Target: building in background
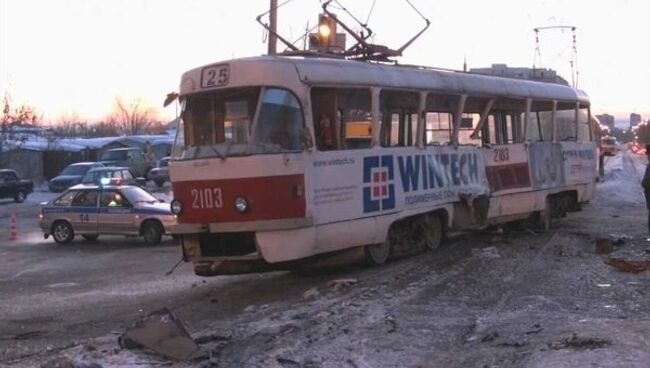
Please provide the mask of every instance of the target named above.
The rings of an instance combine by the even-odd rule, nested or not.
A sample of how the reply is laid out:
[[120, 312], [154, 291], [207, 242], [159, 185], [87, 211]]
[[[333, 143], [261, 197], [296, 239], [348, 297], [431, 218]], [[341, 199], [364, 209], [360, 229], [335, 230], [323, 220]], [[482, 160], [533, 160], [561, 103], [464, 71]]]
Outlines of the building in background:
[[472, 68], [468, 71], [471, 73], [487, 75], [491, 75], [511, 78], [532, 80], [550, 83], [569, 85], [569, 84], [565, 79], [558, 75], [556, 71], [552, 69], [540, 68], [516, 67], [509, 67], [505, 64], [492, 64], [491, 67], [485, 68]]
[[600, 115], [596, 115], [596, 118], [604, 125], [610, 129], [610, 131], [614, 129], [615, 125], [615, 120], [614, 116], [613, 116], [606, 113]]
[[629, 121], [630, 123], [630, 129], [641, 123], [641, 116], [640, 114], [632, 113], [631, 112]]

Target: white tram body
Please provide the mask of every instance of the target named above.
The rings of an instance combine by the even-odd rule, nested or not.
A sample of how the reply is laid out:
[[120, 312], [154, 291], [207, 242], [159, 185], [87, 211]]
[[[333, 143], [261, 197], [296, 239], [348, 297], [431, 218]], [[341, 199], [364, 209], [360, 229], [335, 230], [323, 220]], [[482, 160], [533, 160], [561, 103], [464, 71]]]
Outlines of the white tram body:
[[[417, 224], [409, 219], [436, 218], [444, 230], [478, 227], [527, 217], [536, 212], [549, 216], [576, 208], [593, 197], [597, 172], [597, 156], [587, 94], [581, 91], [562, 85], [416, 67], [376, 64], [338, 59], [266, 56], [225, 61], [191, 70], [183, 74], [179, 91], [183, 111], [169, 169], [179, 224], [171, 231], [181, 237], [185, 259], [194, 263], [197, 274], [207, 275], [255, 271], [349, 248], [385, 244], [396, 224]], [[406, 225], [406, 232], [417, 230]]]

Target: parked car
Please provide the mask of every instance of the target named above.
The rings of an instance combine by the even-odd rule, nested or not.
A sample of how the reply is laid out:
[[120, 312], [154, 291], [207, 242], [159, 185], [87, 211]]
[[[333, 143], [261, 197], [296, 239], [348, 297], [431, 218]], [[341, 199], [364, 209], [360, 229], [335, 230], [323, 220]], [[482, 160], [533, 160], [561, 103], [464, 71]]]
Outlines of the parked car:
[[117, 185], [129, 185], [146, 186], [146, 179], [142, 177], [136, 177], [129, 167], [98, 167], [88, 171], [81, 181], [81, 183], [87, 185], [87, 184], [102, 185], [108, 184]]
[[132, 173], [139, 177], [146, 177], [153, 164], [152, 162], [147, 161], [142, 150], [138, 148], [120, 148], [109, 150], [103, 153], [99, 161], [101, 163], [105, 166], [110, 166], [127, 167], [131, 169]]
[[93, 185], [78, 185], [69, 189], [51, 202], [42, 203], [39, 218], [39, 225], [47, 239], [51, 234], [55, 241], [60, 244], [70, 243], [77, 234], [89, 241], [93, 241], [103, 234], [110, 234], [143, 236], [146, 243], [151, 244], [160, 243], [162, 236], [168, 232], [170, 227], [176, 223], [176, 218], [171, 212], [169, 204], [164, 203], [142, 188], [134, 186], [107, 185], [103, 186]]
[[151, 169], [147, 177], [150, 180], [154, 181], [158, 187], [162, 187], [166, 181], [170, 180], [169, 174], [169, 170], [168, 166], [171, 159], [171, 157], [164, 157], [159, 160], [156, 167]]
[[74, 185], [81, 183], [85, 174], [91, 169], [105, 166], [95, 162], [81, 162], [69, 165], [62, 170], [59, 175], [49, 180], [48, 187], [51, 192], [61, 192]]
[[33, 181], [29, 180], [21, 180], [16, 171], [9, 169], [2, 169], [0, 172], [0, 198], [13, 198], [15, 202], [20, 203], [26, 199], [28, 194], [33, 192]]

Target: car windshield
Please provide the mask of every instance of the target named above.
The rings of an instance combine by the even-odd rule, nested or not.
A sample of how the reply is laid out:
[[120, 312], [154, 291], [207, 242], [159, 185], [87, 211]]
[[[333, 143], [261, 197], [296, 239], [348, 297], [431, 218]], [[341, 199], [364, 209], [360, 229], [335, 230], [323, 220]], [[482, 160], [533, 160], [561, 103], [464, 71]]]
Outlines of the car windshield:
[[128, 151], [124, 150], [120, 150], [118, 151], [107, 151], [103, 153], [100, 159], [100, 160], [104, 161], [119, 160], [126, 160], [126, 156]]
[[158, 167], [167, 167], [169, 164], [169, 160], [160, 160], [159, 163]]
[[87, 173], [91, 166], [89, 165], [69, 165], [59, 174], [62, 175], [83, 175]]
[[83, 177], [82, 183], [92, 183], [99, 184], [101, 178], [121, 178], [120, 170], [97, 170], [95, 171], [90, 171]]
[[[173, 159], [180, 160], [210, 157], [224, 158], [234, 156], [301, 151], [302, 147], [301, 141], [304, 125], [301, 108], [295, 96], [289, 91], [276, 88], [236, 88], [211, 93], [188, 96], [183, 102], [183, 111], [180, 119], [173, 151]], [[260, 98], [257, 123], [253, 124], [256, 109]]]
[[136, 203], [140, 202], [153, 203], [160, 201], [150, 193], [142, 188], [136, 187], [126, 187], [121, 190], [126, 197], [131, 203]]

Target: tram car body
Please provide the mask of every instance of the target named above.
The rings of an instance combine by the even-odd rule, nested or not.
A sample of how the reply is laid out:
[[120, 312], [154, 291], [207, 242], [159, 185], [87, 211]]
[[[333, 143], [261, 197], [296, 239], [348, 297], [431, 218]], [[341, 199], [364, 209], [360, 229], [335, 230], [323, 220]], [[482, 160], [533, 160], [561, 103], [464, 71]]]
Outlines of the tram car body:
[[264, 56], [226, 61], [193, 69], [183, 74], [180, 86], [181, 116], [170, 165], [173, 193], [172, 210], [178, 215], [178, 224], [171, 231], [180, 238], [185, 259], [194, 263], [197, 275], [212, 275], [287, 268], [318, 256], [353, 248], [363, 249], [370, 263], [380, 264], [403, 248], [436, 248], [446, 230], [477, 228], [539, 214], [547, 221], [592, 199], [597, 175], [597, 151], [587, 94], [570, 86], [418, 67], [379, 64], [340, 59], [276, 56]]

